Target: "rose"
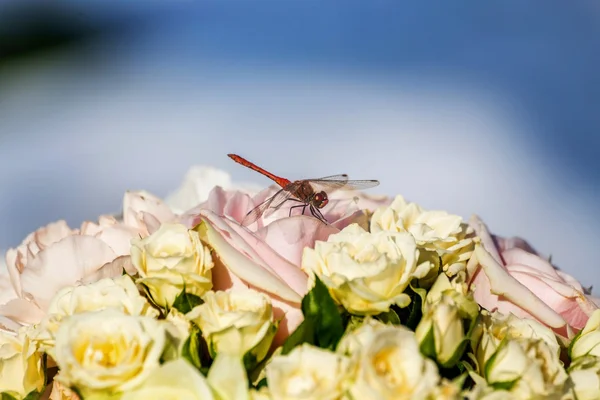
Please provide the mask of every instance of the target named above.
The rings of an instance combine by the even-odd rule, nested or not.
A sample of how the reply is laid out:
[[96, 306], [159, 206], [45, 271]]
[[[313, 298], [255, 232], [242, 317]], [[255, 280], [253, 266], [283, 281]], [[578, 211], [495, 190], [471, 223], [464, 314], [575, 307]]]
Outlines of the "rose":
[[[324, 213], [328, 221], [333, 221], [333, 225], [326, 225], [315, 218], [308, 216], [298, 216], [288, 217], [286, 209], [281, 209], [269, 218], [260, 218], [251, 230], [240, 225], [246, 214], [270, 195], [275, 193], [273, 189], [263, 191], [253, 198], [244, 193], [227, 191], [217, 186], [211, 193], [207, 201], [184, 214], [180, 220], [189, 227], [193, 227], [200, 233], [202, 240], [213, 248], [216, 255], [213, 273], [213, 289], [218, 290], [250, 287], [266, 294], [271, 298], [275, 318], [280, 321], [278, 331], [274, 340], [274, 345], [278, 345], [299, 325], [303, 318], [300, 309], [300, 302], [307, 290], [307, 276], [299, 267], [304, 246], [313, 246], [316, 240], [323, 240], [350, 222], [364, 217], [364, 212], [356, 209], [356, 202], [352, 200], [339, 200], [330, 202]], [[274, 216], [282, 218], [273, 220]]]
[[146, 287], [153, 301], [161, 307], [170, 307], [180, 293], [184, 290], [189, 293], [200, 296], [212, 288], [211, 271], [214, 265], [209, 248], [203, 245], [197, 232], [188, 229], [182, 224], [165, 223], [155, 232], [144, 239], [132, 239], [131, 256], [132, 262], [141, 277], [138, 281]]
[[165, 199], [165, 203], [176, 212], [182, 213], [206, 201], [209, 197], [210, 192], [217, 186], [227, 190], [237, 190], [252, 196], [260, 191], [259, 185], [245, 184], [240, 185], [232, 183], [231, 177], [227, 172], [211, 167], [198, 165], [191, 167], [187, 172], [180, 187], [172, 193]]
[[165, 345], [165, 324], [150, 317], [127, 315], [116, 309], [106, 309], [76, 314], [62, 321], [56, 334], [55, 359], [60, 371], [54, 379], [69, 387], [76, 387], [85, 398], [93, 393], [113, 394], [134, 388], [140, 385], [159, 364], [159, 360]]
[[178, 359], [170, 361], [151, 371], [146, 380], [135, 389], [125, 392], [120, 400], [150, 400], [154, 399], [158, 400], [167, 399], [211, 400], [216, 399], [207, 381], [201, 373], [197, 370], [187, 361], [183, 359]]
[[408, 233], [380, 231], [376, 233], [369, 233], [355, 223], [345, 228], [341, 232], [330, 236], [327, 242], [317, 242], [314, 249], [305, 248], [301, 268], [312, 276], [317, 275], [330, 290], [333, 298], [351, 313], [361, 315], [373, 315], [388, 311], [391, 305], [406, 307], [410, 302], [410, 296], [404, 292], [413, 278], [421, 278], [427, 275], [433, 266], [432, 262], [426, 261], [419, 264], [419, 251], [412, 236]]
[[575, 395], [577, 400], [592, 400], [600, 398], [600, 357], [590, 355], [581, 357], [570, 364], [569, 369], [569, 376], [573, 382]]
[[43, 354], [37, 350], [34, 344], [30, 339], [25, 328], [22, 328], [15, 334], [0, 331], [0, 393], [6, 393], [10, 394], [17, 399], [22, 399], [32, 392], [36, 392], [41, 393], [45, 383], [45, 366], [43, 362]]
[[506, 316], [498, 313], [490, 314], [484, 311], [471, 339], [471, 345], [477, 361], [477, 371], [490, 385], [504, 388], [519, 398], [543, 397], [551, 394], [562, 393], [566, 390], [567, 375], [560, 360], [560, 348], [555, 336], [550, 329], [531, 319], [523, 319], [510, 315]]
[[161, 223], [172, 222], [176, 219], [176, 215], [171, 210], [161, 199], [145, 191], [127, 191], [123, 200], [123, 222], [126, 226], [134, 228], [143, 238], [154, 232], [159, 228]]
[[386, 325], [375, 320], [368, 319], [359, 328], [345, 335], [339, 343], [337, 351], [351, 357], [349, 388], [350, 398], [363, 399], [395, 399], [404, 398], [425, 399], [433, 393], [440, 380], [438, 372], [434, 362], [424, 357], [419, 350], [419, 345], [413, 332], [402, 326]]
[[409, 203], [399, 194], [390, 205], [378, 208], [373, 215], [370, 224], [371, 232], [387, 231], [392, 232], [407, 232], [414, 236], [419, 248], [437, 252], [442, 259], [443, 270], [451, 277], [465, 268], [466, 264], [473, 250], [472, 230], [468, 225], [463, 223], [460, 216], [450, 214], [445, 211], [431, 211], [425, 210], [416, 203]]
[[[421, 346], [422, 351], [427, 355], [436, 359], [441, 366], [448, 368], [454, 366], [464, 352], [466, 344], [468, 328], [477, 317], [478, 313], [477, 304], [451, 290], [443, 293], [440, 299], [434, 303], [426, 303], [425, 312], [415, 331], [415, 335]], [[471, 309], [465, 312], [465, 308]], [[470, 303], [470, 307], [466, 305]]]
[[157, 317], [159, 313], [148, 302], [145, 297], [141, 296], [131, 277], [126, 275], [115, 278], [105, 278], [91, 284], [68, 287], [60, 290], [52, 300], [48, 309], [48, 315], [35, 330], [34, 340], [41, 342], [44, 349], [52, 354], [55, 336], [61, 321], [68, 316], [88, 311], [95, 311], [110, 308], [117, 309], [128, 315], [139, 315], [153, 317]]
[[600, 310], [596, 310], [592, 314], [582, 331], [576, 336], [569, 347], [569, 355], [571, 360], [575, 360], [578, 358], [586, 356], [591, 356], [600, 357]]
[[200, 329], [209, 346], [210, 351], [213, 357], [218, 353], [224, 353], [237, 355], [241, 357], [249, 352], [257, 363], [262, 361], [267, 354], [276, 331], [276, 326], [273, 322], [273, 312], [269, 297], [262, 293], [248, 289], [231, 289], [226, 291], [208, 292], [203, 296], [204, 303], [196, 307], [185, 316], [197, 325]]
[[[121, 275], [124, 267], [129, 273], [134, 272], [129, 266], [128, 259], [131, 238], [149, 230], [142, 220], [157, 221], [167, 217], [158, 200], [150, 195], [146, 197], [137, 192], [130, 192], [125, 195], [123, 203], [124, 209], [123, 215], [126, 222], [121, 222], [110, 216], [101, 216], [98, 223], [84, 222], [80, 229], [71, 229], [64, 220], [52, 223], [32, 233], [16, 248], [7, 250], [6, 259], [11, 289], [0, 293], [0, 315], [5, 326], [9, 324], [14, 331], [20, 325], [29, 325], [39, 323], [45, 315], [51, 299], [60, 289], [80, 283], [89, 283], [105, 277], [113, 277]], [[157, 218], [151, 213], [157, 213]]]
[[548, 326], [561, 336], [571, 338], [574, 330], [582, 329], [592, 312], [599, 308], [587, 295], [579, 283], [572, 277], [558, 270], [551, 264], [536, 253], [522, 240], [493, 237], [489, 232], [486, 225], [475, 215], [470, 222], [480, 239], [481, 244], [477, 246], [468, 265], [469, 280], [476, 301], [486, 310], [496, 310], [505, 314], [511, 313], [523, 318], [533, 318]]
[[340, 399], [344, 391], [345, 379], [349, 362], [348, 358], [342, 355], [304, 343], [296, 347], [289, 353], [285, 355], [277, 355], [272, 358], [266, 368], [265, 374], [267, 379], [271, 398], [286, 400], [303, 399]]

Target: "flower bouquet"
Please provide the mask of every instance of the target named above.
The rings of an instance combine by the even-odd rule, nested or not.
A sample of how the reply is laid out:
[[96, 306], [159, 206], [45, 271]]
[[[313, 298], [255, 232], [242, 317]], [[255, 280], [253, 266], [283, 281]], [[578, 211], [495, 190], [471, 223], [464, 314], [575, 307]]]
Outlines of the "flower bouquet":
[[[104, 215], [75, 229], [58, 220], [28, 235], [19, 247], [6, 251], [6, 269], [0, 276], [0, 390], [3, 399], [382, 399], [600, 399], [600, 303], [572, 277], [559, 270], [522, 239], [496, 237], [476, 215], [467, 222], [446, 212], [426, 210], [402, 197], [374, 197], [352, 190], [336, 190], [312, 204], [297, 191], [291, 195], [305, 207], [316, 205], [318, 213], [290, 214], [290, 205], [266, 207], [283, 187], [278, 186], [259, 191], [252, 186], [235, 187], [226, 173], [201, 166], [189, 171], [181, 189], [165, 200], [140, 190], [125, 193], [121, 215]], [[244, 223], [249, 212], [254, 216], [250, 224]]]

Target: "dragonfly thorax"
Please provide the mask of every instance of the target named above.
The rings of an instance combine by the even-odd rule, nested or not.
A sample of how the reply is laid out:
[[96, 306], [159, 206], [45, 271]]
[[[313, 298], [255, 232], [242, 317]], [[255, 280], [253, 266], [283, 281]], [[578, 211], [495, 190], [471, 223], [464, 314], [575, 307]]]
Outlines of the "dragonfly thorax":
[[317, 208], [321, 208], [325, 207], [328, 203], [328, 198], [327, 194], [323, 191], [322, 191], [315, 193], [313, 197], [311, 202], [313, 206]]

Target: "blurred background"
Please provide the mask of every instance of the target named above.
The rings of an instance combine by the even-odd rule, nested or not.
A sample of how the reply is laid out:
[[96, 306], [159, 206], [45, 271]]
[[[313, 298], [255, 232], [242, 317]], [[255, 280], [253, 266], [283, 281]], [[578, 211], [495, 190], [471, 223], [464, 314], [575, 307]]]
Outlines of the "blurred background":
[[597, 250], [600, 239], [600, 76], [600, 8], [597, 2], [505, 2], [283, 1], [47, 1], [3, 0], [0, 6], [0, 250], [16, 245], [35, 228], [63, 217], [73, 226], [104, 213], [119, 211], [124, 191], [143, 188], [163, 197], [177, 188], [191, 165], [209, 165], [229, 171], [235, 180], [269, 186], [268, 180], [232, 162], [225, 154], [235, 152], [290, 180], [344, 173], [356, 179], [380, 179], [381, 185], [369, 193], [401, 195], [428, 208], [444, 209], [467, 218], [475, 212], [498, 234], [524, 236], [539, 251], [587, 285], [600, 285]]

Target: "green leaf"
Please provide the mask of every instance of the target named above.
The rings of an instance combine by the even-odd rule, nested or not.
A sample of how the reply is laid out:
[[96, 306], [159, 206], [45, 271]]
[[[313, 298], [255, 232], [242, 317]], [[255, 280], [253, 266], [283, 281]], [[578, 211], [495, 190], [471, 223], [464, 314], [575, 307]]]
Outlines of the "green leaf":
[[310, 344], [315, 344], [315, 328], [314, 321], [307, 319], [305, 319], [288, 338], [287, 338], [282, 347], [282, 355], [288, 354], [293, 348], [301, 344], [306, 342]]
[[196, 306], [203, 304], [202, 300], [199, 296], [186, 292], [184, 287], [184, 289], [176, 298], [174, 302], [172, 307], [184, 314], [186, 314], [192, 310]]
[[41, 397], [41, 393], [40, 393], [36, 391], [32, 391], [34, 392], [30, 392], [24, 399], [25, 400], [39, 400]]
[[424, 339], [420, 345], [420, 350], [422, 354], [435, 360], [436, 356], [435, 341], [434, 330], [432, 327], [427, 333]]
[[286, 354], [296, 346], [305, 342], [323, 348], [334, 350], [344, 333], [345, 327], [345, 321], [335, 301], [332, 299], [328, 289], [320, 279], [316, 277], [315, 285], [310, 292], [306, 294], [302, 300], [301, 307], [304, 316], [304, 320], [300, 325], [288, 338], [283, 346], [282, 353]]
[[263, 378], [256, 384], [256, 390], [258, 390], [264, 387], [268, 386], [267, 379], [265, 378], [267, 377]]
[[1, 400], [17, 400], [17, 398], [6, 392], [2, 392], [2, 395]]
[[384, 323], [394, 325], [401, 325], [401, 321], [400, 318], [393, 308], [390, 308], [390, 310], [386, 312], [381, 313], [375, 316], [374, 318]]
[[404, 292], [409, 295], [411, 299], [410, 304], [404, 308], [396, 308], [392, 307], [398, 315], [403, 325], [414, 331], [421, 319], [423, 314], [423, 308], [424, 298], [427, 292], [423, 289], [417, 288], [410, 286]]
[[202, 372], [204, 369], [208, 370], [212, 362], [209, 354], [208, 347], [204, 339], [200, 330], [197, 326], [193, 325], [189, 336], [182, 347], [181, 354], [182, 357], [187, 360], [199, 370]]
[[199, 370], [202, 366], [200, 356], [198, 340], [196, 335], [191, 334], [187, 339], [183, 346], [182, 351], [182, 357], [187, 360]]

